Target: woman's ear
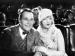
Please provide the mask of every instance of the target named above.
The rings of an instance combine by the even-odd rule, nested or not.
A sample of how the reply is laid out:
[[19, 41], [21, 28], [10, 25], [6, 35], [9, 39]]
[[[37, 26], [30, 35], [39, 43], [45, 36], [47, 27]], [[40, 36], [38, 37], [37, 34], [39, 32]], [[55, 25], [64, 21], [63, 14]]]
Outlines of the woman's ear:
[[42, 21], [39, 23], [42, 28], [44, 27], [43, 23], [42, 22], [44, 21]]
[[52, 20], [51, 25], [53, 25], [53, 21]]
[[43, 26], [42, 21], [38, 23], [41, 24], [39, 25]]

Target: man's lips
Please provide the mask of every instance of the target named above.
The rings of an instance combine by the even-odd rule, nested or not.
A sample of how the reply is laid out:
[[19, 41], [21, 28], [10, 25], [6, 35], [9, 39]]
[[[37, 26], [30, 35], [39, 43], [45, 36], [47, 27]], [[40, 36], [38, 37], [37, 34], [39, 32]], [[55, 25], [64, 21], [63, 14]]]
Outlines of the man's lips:
[[24, 26], [30, 27], [30, 25], [26, 25]]

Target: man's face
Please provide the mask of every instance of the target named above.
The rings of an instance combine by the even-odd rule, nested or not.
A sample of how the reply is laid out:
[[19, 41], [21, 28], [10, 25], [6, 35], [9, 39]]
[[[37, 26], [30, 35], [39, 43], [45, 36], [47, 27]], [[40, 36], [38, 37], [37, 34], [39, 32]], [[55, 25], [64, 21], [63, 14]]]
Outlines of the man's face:
[[25, 30], [29, 31], [33, 26], [34, 22], [34, 18], [33, 13], [29, 12], [23, 12], [22, 17], [20, 21], [20, 25], [23, 30]]
[[52, 23], [52, 16], [48, 16], [44, 18], [42, 22], [42, 24], [43, 28], [48, 29], [51, 27]]

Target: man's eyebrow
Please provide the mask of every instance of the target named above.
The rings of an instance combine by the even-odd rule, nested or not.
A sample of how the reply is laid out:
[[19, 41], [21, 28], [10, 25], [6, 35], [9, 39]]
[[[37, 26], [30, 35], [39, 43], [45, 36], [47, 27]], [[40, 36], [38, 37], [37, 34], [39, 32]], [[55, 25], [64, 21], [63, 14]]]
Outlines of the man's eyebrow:
[[27, 17], [26, 17], [22, 19], [27, 19]]
[[46, 18], [50, 17], [52, 16], [48, 16]]
[[33, 19], [35, 18], [31, 18], [31, 20]]

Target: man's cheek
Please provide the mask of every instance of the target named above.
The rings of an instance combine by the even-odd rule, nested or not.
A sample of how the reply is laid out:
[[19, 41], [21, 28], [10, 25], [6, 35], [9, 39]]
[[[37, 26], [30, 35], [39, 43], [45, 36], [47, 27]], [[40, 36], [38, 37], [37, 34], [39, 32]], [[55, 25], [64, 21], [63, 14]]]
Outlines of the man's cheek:
[[31, 22], [30, 25], [33, 25], [34, 23], [35, 22]]

